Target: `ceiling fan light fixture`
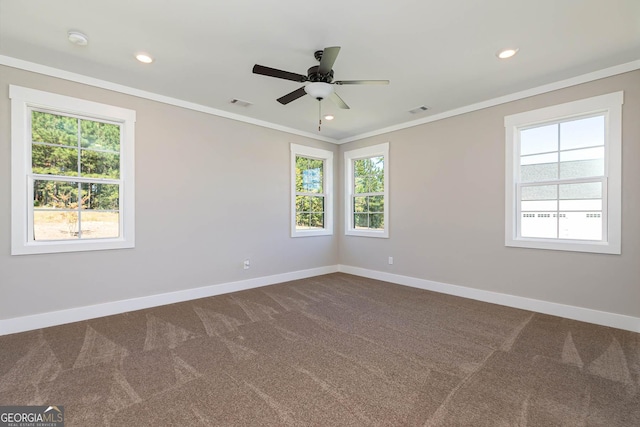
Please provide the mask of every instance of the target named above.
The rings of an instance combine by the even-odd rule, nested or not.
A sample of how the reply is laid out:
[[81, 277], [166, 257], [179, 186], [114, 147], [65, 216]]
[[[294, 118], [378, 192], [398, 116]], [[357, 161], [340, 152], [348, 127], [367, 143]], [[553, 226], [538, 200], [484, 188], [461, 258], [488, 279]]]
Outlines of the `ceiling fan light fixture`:
[[309, 95], [316, 99], [321, 100], [326, 98], [331, 95], [335, 91], [332, 85], [328, 83], [322, 82], [314, 82], [310, 83], [304, 87], [304, 91]]

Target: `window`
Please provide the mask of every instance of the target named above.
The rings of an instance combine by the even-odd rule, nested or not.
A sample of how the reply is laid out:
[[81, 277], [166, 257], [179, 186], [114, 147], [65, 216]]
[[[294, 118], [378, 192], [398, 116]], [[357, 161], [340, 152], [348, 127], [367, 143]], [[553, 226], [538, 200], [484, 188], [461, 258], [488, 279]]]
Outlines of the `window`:
[[389, 143], [377, 145], [345, 152], [345, 192], [346, 198], [345, 203], [346, 211], [345, 216], [346, 220], [345, 235], [387, 238], [389, 233], [388, 165]]
[[291, 182], [292, 191], [291, 200], [292, 224], [291, 233], [292, 237], [328, 235], [333, 234], [333, 153], [329, 151], [295, 144], [291, 144], [291, 169], [292, 173]]
[[12, 255], [111, 249], [134, 247], [134, 141], [135, 111], [12, 85], [10, 91], [12, 114]]
[[618, 92], [505, 117], [506, 137], [506, 219], [505, 242], [507, 246], [616, 254], [620, 254], [621, 245], [621, 113], [624, 93]]

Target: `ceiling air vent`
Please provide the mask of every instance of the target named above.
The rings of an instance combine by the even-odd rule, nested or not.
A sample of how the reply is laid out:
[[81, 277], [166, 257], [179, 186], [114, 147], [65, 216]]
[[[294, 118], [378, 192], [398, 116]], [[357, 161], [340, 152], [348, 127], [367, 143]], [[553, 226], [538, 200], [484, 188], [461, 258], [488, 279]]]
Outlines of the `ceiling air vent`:
[[232, 104], [243, 107], [247, 107], [251, 105], [252, 105], [252, 103], [244, 100], [236, 99], [235, 98], [230, 101], [231, 105]]
[[414, 114], [420, 113], [428, 110], [428, 107], [424, 106], [417, 107], [413, 109], [409, 110], [409, 113]]

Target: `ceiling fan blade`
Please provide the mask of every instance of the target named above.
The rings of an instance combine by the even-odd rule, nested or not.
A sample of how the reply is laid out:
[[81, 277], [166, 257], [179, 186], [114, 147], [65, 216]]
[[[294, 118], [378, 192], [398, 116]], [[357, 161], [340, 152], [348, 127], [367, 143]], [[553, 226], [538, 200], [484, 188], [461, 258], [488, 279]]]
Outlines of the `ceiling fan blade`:
[[389, 84], [389, 80], [346, 80], [344, 81], [337, 81], [333, 82], [333, 84], [340, 85], [358, 85], [362, 84], [377, 85], [387, 85]]
[[337, 57], [341, 47], [328, 47], [324, 49], [320, 63], [318, 71], [319, 74], [322, 75], [329, 73], [332, 69]]
[[300, 88], [283, 96], [282, 97], [277, 99], [277, 101], [284, 105], [285, 105], [305, 95], [306, 94], [305, 90], [304, 86]]
[[339, 108], [344, 109], [350, 109], [350, 108], [335, 91], [330, 96], [331, 99]]
[[304, 82], [308, 80], [307, 76], [295, 73], [285, 71], [263, 66], [256, 64], [253, 68], [253, 73], [272, 77], [289, 80], [300, 82]]

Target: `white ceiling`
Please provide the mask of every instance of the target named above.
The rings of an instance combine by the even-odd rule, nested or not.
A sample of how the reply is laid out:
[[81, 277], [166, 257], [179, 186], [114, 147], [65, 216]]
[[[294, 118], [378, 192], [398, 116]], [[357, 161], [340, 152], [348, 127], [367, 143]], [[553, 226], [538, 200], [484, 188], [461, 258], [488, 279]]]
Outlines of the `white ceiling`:
[[[323, 114], [334, 113], [336, 120], [324, 123], [321, 136], [339, 140], [451, 110], [479, 102], [640, 59], [640, 0], [326, 0], [318, 2], [247, 0], [224, 1], [206, 0], [54, 0], [0, 0], [0, 54], [140, 89], [317, 135], [318, 102], [307, 95], [283, 107], [275, 99], [302, 86], [298, 83], [252, 74], [254, 63], [303, 74], [315, 64], [313, 52], [334, 45], [342, 48], [334, 67], [335, 80], [370, 79], [390, 79], [390, 86], [336, 86], [336, 90], [352, 110], [340, 110], [328, 100], [322, 102]], [[91, 39], [87, 47], [74, 46], [67, 39], [68, 30], [80, 30]], [[519, 53], [511, 60], [498, 60], [494, 54], [503, 47], [519, 47]], [[138, 51], [148, 51], [156, 61], [144, 66], [133, 58]], [[233, 98], [251, 101], [251, 107], [240, 107], [228, 103]], [[408, 114], [408, 110], [425, 104], [431, 109], [418, 115]]]

